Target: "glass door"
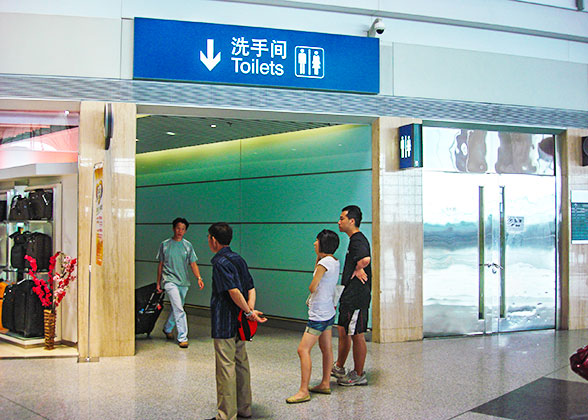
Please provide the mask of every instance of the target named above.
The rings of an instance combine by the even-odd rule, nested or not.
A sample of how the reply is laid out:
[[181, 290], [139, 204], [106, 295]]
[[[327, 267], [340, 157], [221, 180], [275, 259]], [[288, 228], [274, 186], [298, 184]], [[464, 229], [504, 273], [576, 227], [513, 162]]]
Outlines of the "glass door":
[[547, 176], [448, 173], [438, 172], [425, 172], [423, 178], [424, 254], [423, 268], [424, 322], [424, 336], [442, 336], [515, 331], [555, 327], [556, 250], [555, 235], [555, 178]]
[[[484, 199], [485, 192], [479, 188], [484, 179], [484, 175], [435, 172], [423, 172], [423, 208], [424, 230], [423, 271], [424, 337], [483, 333], [485, 329], [484, 321], [480, 314], [486, 311], [485, 301], [491, 294], [486, 292], [487, 286], [493, 283], [484, 275], [482, 287], [479, 281], [481, 274], [485, 274], [485, 270], [480, 266], [480, 249], [491, 243], [479, 241], [484, 235], [479, 232], [491, 228], [492, 223], [480, 224], [480, 208], [485, 208]], [[483, 304], [480, 308], [481, 294]]]
[[500, 317], [498, 331], [515, 331], [550, 328], [555, 328], [556, 298], [556, 216], [555, 178], [546, 176], [510, 175], [499, 175], [502, 198], [502, 233], [501, 242], [502, 256]]

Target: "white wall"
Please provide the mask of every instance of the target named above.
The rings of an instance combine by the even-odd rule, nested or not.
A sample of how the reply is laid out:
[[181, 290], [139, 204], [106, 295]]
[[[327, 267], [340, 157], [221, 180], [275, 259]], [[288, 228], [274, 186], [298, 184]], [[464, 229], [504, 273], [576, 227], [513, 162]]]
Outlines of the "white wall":
[[120, 55], [121, 23], [120, 19], [95, 18], [13, 13], [0, 13], [0, 73], [70, 76], [118, 78], [120, 74]]
[[464, 50], [402, 44], [394, 44], [394, 53], [393, 94], [399, 96], [423, 97], [443, 99], [449, 98], [468, 101], [513, 104], [584, 110], [588, 110], [588, 65], [582, 64], [501, 54], [493, 54]]

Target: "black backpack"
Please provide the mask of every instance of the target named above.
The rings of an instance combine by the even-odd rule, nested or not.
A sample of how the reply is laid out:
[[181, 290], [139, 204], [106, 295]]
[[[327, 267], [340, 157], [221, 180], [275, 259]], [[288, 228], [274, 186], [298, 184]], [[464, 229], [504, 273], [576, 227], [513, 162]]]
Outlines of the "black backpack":
[[[38, 232], [33, 232], [28, 238], [26, 244], [25, 254], [36, 259], [38, 271], [45, 271], [49, 269], [50, 263], [50, 258], [52, 255], [52, 240], [51, 236]], [[25, 268], [30, 268], [29, 262], [25, 260]]]
[[49, 190], [38, 189], [30, 192], [28, 197], [30, 218], [33, 220], [39, 220], [44, 219], [49, 220], [52, 218], [53, 206], [53, 192]]
[[12, 198], [8, 219], [11, 220], [29, 220], [30, 218], [29, 202], [27, 198], [20, 195], [17, 195]]
[[10, 258], [10, 264], [13, 268], [20, 269], [25, 269], [25, 261], [24, 257], [26, 254], [27, 243], [31, 234], [31, 233], [27, 231], [22, 233], [17, 231], [9, 236], [13, 241], [13, 245], [11, 249]]

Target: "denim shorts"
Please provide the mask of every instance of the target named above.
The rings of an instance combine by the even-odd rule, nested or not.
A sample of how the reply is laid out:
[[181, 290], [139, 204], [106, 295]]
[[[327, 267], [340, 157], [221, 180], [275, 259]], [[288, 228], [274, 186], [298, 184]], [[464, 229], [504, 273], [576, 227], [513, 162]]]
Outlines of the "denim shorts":
[[334, 324], [335, 320], [335, 315], [332, 318], [326, 321], [319, 321], [309, 320], [306, 327], [305, 332], [314, 335], [319, 336], [325, 331], [331, 328]]

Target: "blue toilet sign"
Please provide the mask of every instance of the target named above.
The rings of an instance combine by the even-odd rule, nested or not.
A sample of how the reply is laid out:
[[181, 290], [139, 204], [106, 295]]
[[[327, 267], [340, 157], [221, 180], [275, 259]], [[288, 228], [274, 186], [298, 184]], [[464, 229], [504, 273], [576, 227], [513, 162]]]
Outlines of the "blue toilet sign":
[[398, 128], [399, 141], [400, 169], [414, 168], [423, 167], [422, 156], [422, 124], [409, 124]]
[[135, 18], [134, 31], [134, 79], [204, 82], [215, 83], [312, 89], [377, 94], [379, 90], [379, 40], [375, 38], [361, 37], [239, 26], [140, 18]]
[[295, 71], [296, 77], [323, 78], [324, 76], [324, 49], [315, 47], [295, 46]]

